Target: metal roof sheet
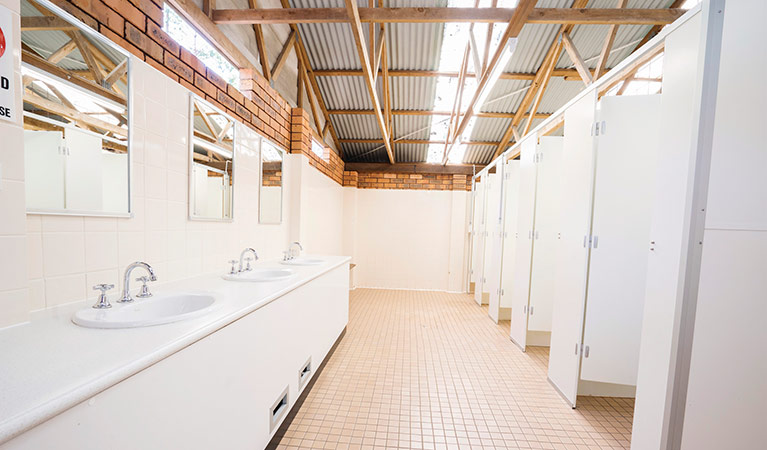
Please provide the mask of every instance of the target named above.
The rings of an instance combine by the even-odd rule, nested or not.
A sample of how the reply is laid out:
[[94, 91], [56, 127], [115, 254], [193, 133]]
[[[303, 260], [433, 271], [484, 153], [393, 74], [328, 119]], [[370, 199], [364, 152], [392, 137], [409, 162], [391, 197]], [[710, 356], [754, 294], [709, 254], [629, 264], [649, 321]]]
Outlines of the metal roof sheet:
[[428, 144], [394, 144], [395, 161], [399, 162], [416, 163], [425, 161], [428, 153]]

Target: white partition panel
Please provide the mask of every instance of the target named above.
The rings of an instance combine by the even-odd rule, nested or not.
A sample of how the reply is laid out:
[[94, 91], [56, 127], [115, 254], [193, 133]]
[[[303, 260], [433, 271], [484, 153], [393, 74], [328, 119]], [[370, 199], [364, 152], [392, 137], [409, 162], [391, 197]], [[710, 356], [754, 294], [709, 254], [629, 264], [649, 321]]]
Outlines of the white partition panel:
[[503, 165], [499, 164], [496, 168], [488, 198], [488, 217], [487, 221], [488, 235], [486, 242], [486, 250], [485, 287], [484, 291], [488, 294], [488, 314], [497, 324], [498, 318], [498, 306], [500, 299], [500, 295], [503, 231]]
[[496, 173], [488, 173], [486, 176], [487, 180], [485, 184], [484, 214], [483, 221], [484, 234], [482, 255], [483, 259], [482, 266], [482, 272], [481, 295], [478, 300], [480, 305], [487, 304], [489, 299], [491, 274], [494, 269], [492, 262], [492, 249], [495, 244], [493, 233], [495, 222], [494, 217], [496, 217], [500, 199], [500, 175]]
[[626, 385], [636, 385], [643, 312], [650, 230], [654, 204], [654, 191], [647, 186], [654, 186], [659, 135], [661, 95], [646, 96], [608, 96], [601, 99], [598, 115], [600, 131], [596, 141], [596, 167], [592, 227], [593, 240], [590, 261], [584, 335], [584, 354], [580, 379]]
[[59, 131], [42, 131], [24, 130], [25, 185], [26, 203], [28, 209], [65, 209], [65, 153], [63, 149], [63, 133]]
[[102, 194], [102, 141], [99, 137], [71, 128], [65, 128], [65, 137], [68, 154], [66, 161], [66, 173], [65, 177], [66, 193], [66, 208], [76, 210], [88, 210], [95, 211], [102, 210], [103, 199]]
[[688, 174], [692, 149], [690, 143], [694, 115], [690, 114], [690, 107], [694, 102], [700, 38], [700, 16], [698, 15], [670, 34], [665, 40], [660, 121], [659, 157], [657, 161], [655, 186], [648, 187], [655, 195], [650, 241], [657, 244], [647, 250], [648, 259], [637, 387], [632, 439], [632, 449], [660, 449], [669, 395], [668, 388], [676, 306], [681, 296], [680, 280], [685, 268], [685, 215], [690, 178]]
[[515, 260], [515, 248], [517, 240], [517, 229], [519, 194], [520, 169], [518, 160], [512, 160], [507, 162], [504, 171], [505, 182], [504, 185], [504, 201], [505, 205], [504, 212], [504, 229], [502, 265], [501, 282], [501, 293], [499, 305], [500, 308], [511, 308], [512, 304], [512, 290], [514, 274]]
[[475, 208], [477, 220], [475, 224], [475, 240], [474, 244], [475, 250], [474, 255], [474, 265], [473, 272], [475, 279], [475, 289], [474, 296], [475, 300], [478, 304], [482, 304], [484, 255], [484, 247], [486, 226], [485, 221], [486, 190], [487, 178], [484, 173], [478, 187]]
[[519, 187], [515, 257], [514, 277], [512, 287], [511, 339], [524, 351], [526, 347], [531, 260], [533, 252], [533, 244], [532, 235], [534, 227], [536, 180], [536, 171], [535, 156], [537, 145], [537, 137], [532, 136], [521, 142], [521, 153], [519, 167]]
[[534, 250], [534, 256], [532, 262], [529, 308], [528, 331], [540, 331], [547, 332], [551, 331], [551, 320], [553, 308], [553, 289], [555, 274], [555, 262], [558, 240], [559, 204], [561, 177], [561, 162], [563, 146], [563, 137], [540, 137], [537, 154], [537, 181], [535, 215]]
[[578, 349], [581, 343], [589, 249], [583, 244], [590, 231], [591, 207], [593, 184], [594, 151], [591, 130], [595, 117], [596, 93], [590, 93], [569, 107], [565, 113], [564, 142], [562, 165], [563, 169], [560, 214], [560, 240], [557, 253], [551, 343], [548, 375], [550, 380], [574, 408], [576, 401], [580, 358]]
[[478, 257], [479, 243], [478, 234], [480, 219], [480, 202], [479, 204], [481, 184], [480, 182], [475, 182], [472, 194], [471, 230], [471, 258], [470, 281], [476, 283], [476, 277], [478, 274]]

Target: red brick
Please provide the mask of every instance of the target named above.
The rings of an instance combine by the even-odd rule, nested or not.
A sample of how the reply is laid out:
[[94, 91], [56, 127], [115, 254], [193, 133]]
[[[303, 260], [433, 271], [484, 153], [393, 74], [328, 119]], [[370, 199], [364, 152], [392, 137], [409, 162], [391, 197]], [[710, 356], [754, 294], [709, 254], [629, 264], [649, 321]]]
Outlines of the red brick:
[[235, 104], [236, 104], [233, 99], [224, 92], [220, 91], [217, 91], [217, 95], [216, 97], [218, 101], [219, 102], [225, 106], [227, 110], [234, 110], [235, 108]]
[[64, 0], [51, 0], [54, 4], [62, 9], [80, 20], [84, 23], [91, 28], [95, 30], [99, 28], [99, 22], [90, 15], [89, 15], [81, 9], [74, 3], [70, 1]]
[[[158, 6], [158, 4], [151, 0], [129, 0], [134, 5], [140, 10], [150, 19], [156, 23], [162, 26], [163, 22], [163, 11], [162, 6]], [[157, 1], [163, 4], [161, 0]]]
[[146, 61], [148, 63], [153, 67], [161, 72], [173, 80], [178, 81], [179, 77], [174, 73], [167, 69], [164, 64], [156, 61], [151, 58], [147, 58]]
[[126, 20], [133, 24], [135, 26], [143, 31], [146, 31], [146, 15], [127, 1], [123, 0], [103, 0], [104, 4], [110, 7]]
[[206, 70], [206, 66], [194, 55], [183, 47], [180, 50], [180, 59], [185, 63], [191, 67], [202, 75], [205, 75]]
[[164, 65], [170, 70], [184, 79], [190, 82], [194, 82], [194, 73], [193, 69], [185, 64], [179, 59], [174, 56], [169, 52], [165, 52]]
[[207, 79], [212, 83], [218, 87], [221, 91], [226, 92], [227, 90], [227, 82], [217, 74], [209, 68], [207, 68], [206, 75]]
[[106, 37], [121, 47], [130, 52], [139, 59], [144, 60], [145, 56], [144, 52], [140, 49], [134, 45], [125, 40], [119, 35], [108, 28], [101, 26], [99, 32]]
[[194, 81], [194, 85], [199, 89], [204, 92], [208, 95], [212, 97], [216, 95], [217, 88], [211, 83], [203, 76], [198, 73], [195, 73]]
[[130, 23], [126, 21], [125, 26], [125, 38], [131, 43], [144, 51], [149, 56], [157, 61], [163, 61], [163, 50], [161, 46], [150, 39], [140, 30]]
[[173, 55], [177, 57], [180, 55], [180, 47], [178, 43], [166, 33], [156, 24], [151, 21], [147, 21], [147, 35]]
[[230, 84], [228, 84], [226, 90], [227, 94], [232, 97], [235, 101], [236, 102], [243, 105], [245, 104], [245, 99], [242, 93], [236, 88]]

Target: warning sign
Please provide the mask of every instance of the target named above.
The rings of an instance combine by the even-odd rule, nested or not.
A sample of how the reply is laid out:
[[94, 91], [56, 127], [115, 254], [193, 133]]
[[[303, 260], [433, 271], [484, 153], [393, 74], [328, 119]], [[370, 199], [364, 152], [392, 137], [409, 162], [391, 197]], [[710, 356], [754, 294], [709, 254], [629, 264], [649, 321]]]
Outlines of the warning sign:
[[13, 21], [13, 15], [7, 8], [0, 6], [0, 120], [16, 121], [15, 100], [14, 72], [13, 43], [13, 31], [12, 27]]

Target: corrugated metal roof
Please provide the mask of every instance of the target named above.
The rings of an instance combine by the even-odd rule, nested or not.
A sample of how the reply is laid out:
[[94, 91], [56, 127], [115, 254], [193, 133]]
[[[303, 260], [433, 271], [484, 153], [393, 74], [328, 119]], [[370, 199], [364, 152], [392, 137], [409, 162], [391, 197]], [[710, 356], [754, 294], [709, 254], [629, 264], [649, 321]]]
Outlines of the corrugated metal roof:
[[344, 151], [345, 161], [350, 162], [388, 162], [388, 157], [385, 149], [382, 144], [356, 143], [342, 143], [341, 145]]
[[[407, 23], [385, 25], [390, 70], [438, 70], [445, 24]], [[311, 24], [299, 26], [314, 69], [361, 69], [350, 28], [347, 24]], [[509, 72], [536, 73], [561, 26], [550, 24], [526, 24], [521, 31], [516, 48], [505, 69]], [[438, 77], [390, 77], [392, 108], [396, 110], [430, 110], [434, 108]], [[319, 83], [328, 109], [372, 109], [371, 102], [363, 77], [318, 77]], [[515, 113], [530, 84], [530, 80], [498, 80], [481, 111]], [[578, 25], [573, 28], [572, 38], [579, 51], [591, 68], [595, 67], [608, 29], [607, 25]], [[578, 80], [565, 81], [561, 76], [550, 79], [537, 113], [553, 113], [582, 90], [585, 84]], [[380, 138], [374, 115], [362, 116], [337, 116], [332, 120], [341, 138]], [[613, 67], [630, 54], [651, 26], [622, 25], [618, 29], [607, 67]], [[429, 139], [428, 127], [434, 118], [430, 116], [399, 116], [394, 116], [393, 133], [395, 138], [406, 136], [410, 139]], [[471, 141], [500, 141], [511, 119], [491, 118], [478, 118], [470, 136]], [[348, 159], [358, 161], [387, 161], [385, 150], [366, 153], [379, 145], [371, 144], [343, 144]], [[427, 145], [395, 144], [395, 156], [398, 160], [411, 162], [426, 161]], [[468, 146], [463, 162], [482, 164], [490, 161], [495, 151], [495, 146]], [[383, 0], [384, 7], [438, 7], [447, 5], [447, 0]], [[343, 0], [290, 0], [293, 7], [343, 7]], [[674, 0], [629, 0], [627, 8], [667, 8]], [[536, 8], [570, 8], [573, 0], [538, 0]], [[615, 0], [590, 0], [588, 8], [615, 8]], [[573, 66], [564, 50], [557, 64], [558, 69]], [[496, 33], [502, 31], [506, 24], [495, 24]], [[368, 0], [357, 0], [360, 7], [368, 6]], [[379, 78], [377, 89], [380, 94], [382, 82]], [[363, 26], [364, 33], [368, 34], [368, 26]], [[535, 119], [533, 127], [543, 119]]]
[[428, 144], [395, 144], [394, 147], [395, 161], [400, 162], [411, 162], [413, 163], [425, 161], [428, 153]]

